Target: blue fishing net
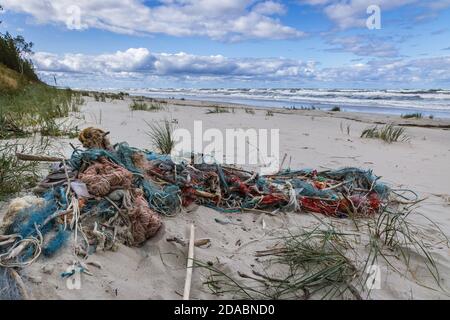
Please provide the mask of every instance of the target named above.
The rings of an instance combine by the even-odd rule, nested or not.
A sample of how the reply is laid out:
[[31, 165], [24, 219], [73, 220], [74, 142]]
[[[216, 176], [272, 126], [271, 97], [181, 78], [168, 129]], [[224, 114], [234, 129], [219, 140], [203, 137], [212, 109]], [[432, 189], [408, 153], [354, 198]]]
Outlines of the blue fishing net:
[[373, 174], [372, 170], [365, 170], [357, 168], [348, 167], [336, 170], [332, 170], [324, 172], [323, 174], [325, 177], [337, 180], [347, 181], [352, 184], [353, 187], [358, 188], [369, 190], [372, 189], [382, 198], [386, 198], [389, 194], [391, 190], [388, 186], [382, 183], [378, 182], [379, 178]]
[[168, 161], [172, 161], [171, 157], [168, 155], [163, 155], [153, 152], [150, 151], [146, 153], [146, 156], [147, 160], [152, 161], [157, 160], [166, 162]]
[[66, 243], [70, 236], [70, 231], [66, 230], [64, 230], [62, 226], [59, 226], [59, 230], [58, 231], [47, 243], [43, 248], [42, 251], [45, 256], [50, 257], [52, 256]]
[[304, 176], [311, 175], [314, 171], [314, 169], [305, 168], [305, 169], [294, 170], [290, 169], [286, 169], [282, 170], [278, 173], [277, 172], [277, 176], [281, 176], [300, 175], [306, 175]]
[[[21, 210], [16, 216], [13, 222], [9, 227], [7, 231], [8, 234], [20, 234], [21, 238], [26, 238], [30, 236], [37, 236], [37, 233], [35, 225], [42, 225], [45, 220], [54, 213], [58, 210], [57, 197], [55, 196], [59, 194], [59, 191], [51, 190], [44, 195], [45, 203], [42, 207], [32, 207]], [[53, 223], [52, 221], [39, 230], [44, 235], [52, 229]]]
[[[8, 227], [7, 234], [19, 234], [22, 239], [33, 237], [37, 238], [41, 235], [44, 237], [52, 231], [55, 230], [55, 220], [53, 219], [44, 224], [48, 218], [59, 210], [65, 210], [67, 207], [67, 202], [64, 195], [64, 189], [60, 187], [49, 191], [44, 196], [45, 202], [43, 206], [24, 208], [16, 216], [12, 224]], [[43, 247], [44, 254], [49, 256], [52, 255], [65, 245], [70, 234], [70, 232], [62, 230], [60, 226], [54, 237], [49, 240], [44, 242]], [[25, 261], [32, 257], [35, 249], [33, 246], [30, 246], [18, 257], [19, 261]], [[39, 229], [40, 235], [36, 229], [37, 227]]]
[[[325, 171], [317, 173], [317, 181], [322, 181], [329, 179], [345, 182], [345, 185], [349, 187], [375, 191], [383, 199], [387, 197], [391, 190], [388, 186], [382, 183], [378, 182], [379, 178], [373, 174], [372, 170], [365, 170], [358, 168], [348, 167], [343, 169]], [[297, 195], [312, 197], [324, 198], [334, 200], [338, 199], [338, 195], [336, 191], [330, 190], [322, 190], [317, 188], [312, 184], [306, 181], [297, 178], [293, 178], [289, 180], [274, 179], [273, 182], [282, 184], [288, 181], [292, 184], [296, 191]], [[310, 176], [315, 173], [313, 169], [292, 170], [288, 169], [283, 171], [276, 175], [278, 177], [299, 176]], [[263, 180], [257, 184], [260, 185], [264, 185]]]
[[298, 179], [291, 179], [290, 182], [295, 190], [297, 195], [299, 195], [309, 197], [313, 197], [324, 198], [333, 200], [337, 200], [339, 198], [338, 197], [333, 191], [329, 190], [322, 190], [315, 187], [315, 186], [308, 182]]
[[181, 203], [179, 195], [180, 191], [179, 187], [175, 185], [169, 185], [162, 189], [161, 189], [152, 182], [148, 180], [141, 180], [141, 186], [147, 198], [150, 207], [157, 212], [166, 215], [171, 215], [175, 213], [179, 210]]

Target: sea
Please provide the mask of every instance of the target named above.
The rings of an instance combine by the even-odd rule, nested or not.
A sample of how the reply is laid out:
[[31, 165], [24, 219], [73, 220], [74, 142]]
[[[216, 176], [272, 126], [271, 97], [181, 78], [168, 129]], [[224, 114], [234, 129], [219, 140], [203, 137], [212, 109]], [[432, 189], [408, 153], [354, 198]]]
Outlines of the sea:
[[324, 110], [329, 110], [338, 106], [342, 111], [374, 113], [396, 115], [404, 115], [414, 113], [421, 113], [423, 117], [450, 118], [450, 90], [446, 89], [416, 90], [374, 90], [352, 89], [345, 90], [341, 89], [306, 89], [296, 88], [272, 89], [268, 88], [254, 89], [232, 89], [228, 88], [218, 89], [167, 89], [148, 88], [144, 89], [129, 89], [123, 90], [133, 95], [140, 95], [158, 98], [167, 98], [199, 100], [215, 102], [221, 102], [242, 104], [261, 107], [296, 109], [314, 108]]

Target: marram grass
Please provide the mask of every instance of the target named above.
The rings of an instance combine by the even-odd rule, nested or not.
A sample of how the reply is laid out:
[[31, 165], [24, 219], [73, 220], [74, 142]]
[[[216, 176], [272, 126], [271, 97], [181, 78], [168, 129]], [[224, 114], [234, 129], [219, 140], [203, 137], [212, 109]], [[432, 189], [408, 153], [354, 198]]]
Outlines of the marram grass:
[[150, 130], [146, 132], [150, 139], [153, 146], [157, 149], [159, 153], [167, 155], [171, 153], [174, 147], [175, 143], [173, 132], [174, 132], [174, 125], [170, 121], [166, 119], [162, 123], [160, 122], [150, 123], [146, 122]]
[[[196, 261], [195, 266], [204, 271], [204, 284], [214, 295], [245, 299], [369, 299], [373, 290], [368, 285], [370, 267], [375, 265], [399, 274], [420, 285], [425, 286], [414, 272], [411, 257], [416, 258], [415, 263], [424, 266], [438, 288], [433, 288], [431, 283], [426, 286], [432, 289], [445, 291], [442, 287], [437, 263], [431, 252], [432, 243], [426, 243], [420, 229], [408, 219], [412, 211], [408, 208], [403, 211], [386, 211], [371, 218], [353, 218], [357, 231], [340, 231], [326, 221], [319, 218], [320, 223], [311, 229], [301, 229], [295, 233], [289, 232], [287, 236], [270, 239], [282, 243], [269, 250], [255, 252], [259, 262], [258, 267], [253, 266], [251, 274], [238, 271], [225, 271], [220, 263]], [[435, 237], [441, 239], [436, 243], [449, 245], [449, 240], [436, 224], [430, 220], [436, 227]]]
[[388, 143], [391, 143], [400, 141], [404, 142], [410, 140], [410, 137], [406, 133], [406, 129], [402, 127], [397, 127], [392, 124], [388, 124], [381, 127], [376, 126], [364, 129], [361, 134], [361, 138], [365, 138], [380, 139]]

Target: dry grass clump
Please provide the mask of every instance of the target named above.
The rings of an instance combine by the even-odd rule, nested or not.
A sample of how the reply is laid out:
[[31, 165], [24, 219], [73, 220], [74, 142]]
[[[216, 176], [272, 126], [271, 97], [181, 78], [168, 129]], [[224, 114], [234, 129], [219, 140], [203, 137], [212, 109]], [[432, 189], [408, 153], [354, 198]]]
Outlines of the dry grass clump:
[[226, 113], [230, 113], [230, 110], [228, 108], [224, 107], [214, 106], [214, 108], [212, 109], [208, 109], [206, 113], [207, 114], [217, 114]]

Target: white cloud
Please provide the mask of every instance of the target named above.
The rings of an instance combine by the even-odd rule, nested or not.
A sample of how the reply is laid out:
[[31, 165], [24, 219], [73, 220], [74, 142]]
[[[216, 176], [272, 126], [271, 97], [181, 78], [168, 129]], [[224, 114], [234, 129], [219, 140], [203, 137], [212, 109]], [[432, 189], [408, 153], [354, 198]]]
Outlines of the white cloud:
[[311, 5], [324, 5], [328, 4], [332, 2], [332, 0], [299, 0], [300, 3], [305, 3]]
[[[304, 61], [281, 58], [229, 58], [222, 55], [200, 56], [182, 52], [178, 53], [153, 53], [144, 48], [132, 48], [127, 50], [114, 53], [97, 55], [69, 54], [61, 55], [39, 52], [35, 54], [33, 60], [39, 72], [46, 75], [55, 73], [68, 79], [95, 79], [109, 83], [108, 78], [117, 81], [139, 79], [153, 79], [170, 79], [171, 83], [177, 83], [181, 81], [192, 83], [204, 81], [211, 82], [262, 82], [275, 84], [286, 83], [296, 84], [301, 83], [314, 85], [321, 84], [327, 84], [331, 86], [344, 83], [375, 84], [379, 86], [396, 85], [403, 87], [414, 85], [450, 83], [450, 56], [416, 59], [377, 59], [364, 63], [360, 61], [339, 67], [319, 68], [319, 64], [313, 61]], [[145, 87], [145, 82], [139, 82]]]
[[394, 42], [391, 40], [389, 43], [388, 39], [384, 39], [379, 37], [370, 36], [356, 35], [358, 36], [338, 37], [333, 37], [328, 39], [328, 43], [334, 46], [327, 51], [342, 52], [340, 51], [350, 52], [358, 56], [369, 57], [379, 57], [381, 58], [394, 57], [398, 56], [398, 49], [390, 42]]
[[319, 79], [325, 81], [334, 81], [369, 84], [376, 84], [380, 87], [395, 86], [402, 88], [411, 87], [424, 87], [428, 84], [435, 85], [450, 84], [450, 56], [443, 56], [430, 58], [405, 60], [400, 59], [388, 60], [372, 60], [365, 64], [361, 63], [357, 63], [349, 66], [331, 68], [327, 68], [320, 71]]
[[316, 6], [323, 6], [323, 10], [330, 20], [334, 22], [339, 29], [346, 29], [356, 27], [364, 27], [368, 16], [366, 10], [371, 5], [378, 5], [381, 9], [381, 13], [386, 10], [386, 11], [401, 7], [406, 5], [419, 2], [416, 0], [349, 0], [345, 1], [337, 0], [299, 0], [300, 3]]
[[310, 62], [303, 62], [298, 60], [278, 58], [261, 58], [257, 59], [243, 58], [228, 58], [221, 55], [202, 56], [185, 53], [151, 53], [147, 48], [132, 48], [110, 54], [102, 54], [97, 56], [78, 54], [57, 55], [44, 52], [34, 53], [33, 60], [39, 72], [60, 72], [84, 74], [100, 74], [116, 76], [124, 73], [163, 76], [199, 77], [204, 76], [220, 78], [227, 77], [239, 79], [249, 78], [256, 79], [274, 79], [285, 76], [294, 77], [308, 77], [313, 74], [314, 64]]
[[434, 10], [439, 10], [444, 9], [450, 6], [450, 0], [439, 0], [437, 1], [431, 1], [427, 2], [424, 4], [423, 5], [430, 8]]
[[71, 0], [3, 0], [2, 4], [6, 9], [31, 15], [39, 23], [50, 23], [67, 26], [72, 29], [78, 25], [79, 29], [96, 28], [124, 34], [165, 34], [175, 36], [206, 36], [216, 40], [267, 39], [279, 39], [296, 38], [304, 36], [303, 32], [291, 27], [283, 25], [275, 16], [285, 13], [285, 7], [280, 3], [275, 1], [245, 0], [159, 0], [157, 5], [148, 6], [139, 0], [79, 0], [75, 2]]
[[44, 52], [34, 53], [33, 60], [38, 70], [47, 71], [81, 73], [102, 73], [111, 74], [123, 72], [136, 72], [148, 70], [152, 69], [152, 63], [153, 57], [147, 49], [143, 48], [131, 48], [123, 52], [119, 51], [113, 54], [105, 54], [94, 56], [79, 54], [66, 54], [62, 56]]
[[254, 12], [265, 15], [284, 14], [285, 14], [287, 10], [285, 6], [282, 4], [278, 2], [270, 1], [267, 1], [259, 3], [254, 7]]

